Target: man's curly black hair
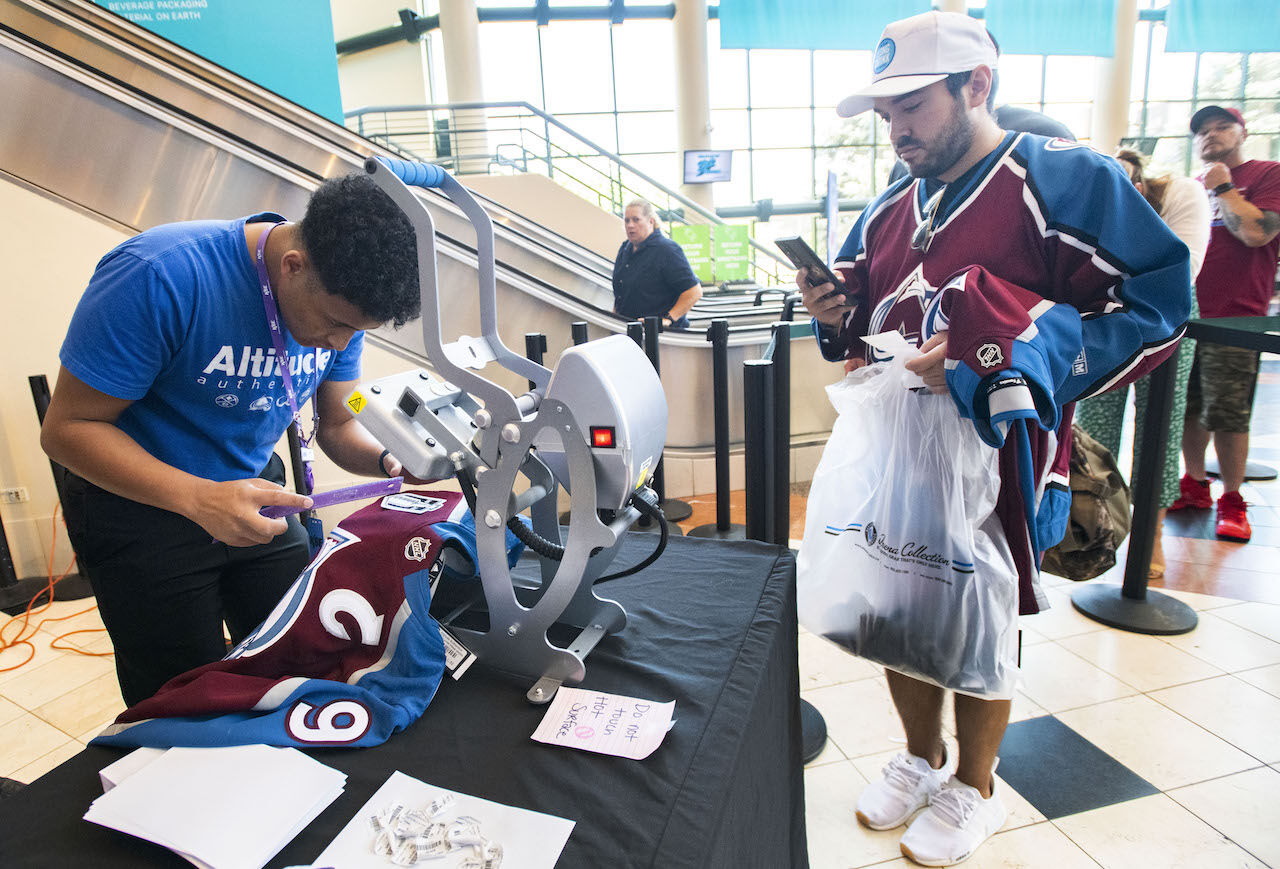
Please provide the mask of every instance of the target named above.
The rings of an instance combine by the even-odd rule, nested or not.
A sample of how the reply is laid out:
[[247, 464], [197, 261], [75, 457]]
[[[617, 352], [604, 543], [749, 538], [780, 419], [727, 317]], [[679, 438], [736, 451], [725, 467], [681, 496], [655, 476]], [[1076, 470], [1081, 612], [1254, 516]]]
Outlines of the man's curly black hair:
[[420, 301], [415, 233], [409, 219], [384, 191], [367, 175], [354, 174], [327, 180], [313, 193], [300, 226], [302, 241], [324, 289], [345, 299], [370, 318], [400, 326], [420, 315]]

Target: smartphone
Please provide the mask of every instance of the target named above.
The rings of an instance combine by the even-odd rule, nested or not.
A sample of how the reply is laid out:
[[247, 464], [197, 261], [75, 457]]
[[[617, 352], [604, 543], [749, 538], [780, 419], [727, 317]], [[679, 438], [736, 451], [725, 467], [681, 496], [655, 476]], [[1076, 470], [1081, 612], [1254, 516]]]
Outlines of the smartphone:
[[843, 294], [845, 286], [801, 236], [775, 238], [775, 243], [796, 269], [804, 268], [808, 270], [808, 282], [812, 288], [827, 283], [835, 284], [836, 289], [820, 298], [824, 299]]

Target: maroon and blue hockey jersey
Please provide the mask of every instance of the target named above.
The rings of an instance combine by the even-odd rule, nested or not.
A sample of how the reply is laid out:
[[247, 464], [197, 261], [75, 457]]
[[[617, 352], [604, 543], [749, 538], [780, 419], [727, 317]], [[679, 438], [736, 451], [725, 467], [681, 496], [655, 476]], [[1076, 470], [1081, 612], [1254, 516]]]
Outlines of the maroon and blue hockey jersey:
[[917, 344], [947, 330], [947, 383], [962, 415], [972, 420], [985, 441], [1000, 449], [1001, 489], [997, 509], [1020, 573], [1020, 612], [1035, 613], [1048, 604], [1038, 583], [1038, 553], [1062, 539], [1069, 508], [1070, 425], [1076, 400], [1132, 381], [1162, 361], [1181, 339], [1190, 308], [1191, 288], [1187, 249], [1156, 215], [1115, 161], [1075, 142], [1009, 132], [994, 151], [952, 183], [906, 177], [892, 185], [862, 213], [835, 261], [852, 308], [836, 334], [813, 325], [824, 357], [883, 361], [860, 338], [895, 328]]
[[[332, 529], [321, 550], [263, 624], [223, 659], [173, 678], [153, 696], [124, 711], [93, 743], [98, 745], [163, 747], [262, 744], [299, 747], [376, 746], [417, 719], [433, 698], [444, 670], [444, 645], [437, 622], [429, 615], [431, 579], [451, 561], [459, 565], [475, 564], [474, 523], [458, 492], [414, 492], [407, 513], [404, 495], [381, 499], [352, 514]], [[514, 562], [522, 548], [508, 531], [509, 557]]]

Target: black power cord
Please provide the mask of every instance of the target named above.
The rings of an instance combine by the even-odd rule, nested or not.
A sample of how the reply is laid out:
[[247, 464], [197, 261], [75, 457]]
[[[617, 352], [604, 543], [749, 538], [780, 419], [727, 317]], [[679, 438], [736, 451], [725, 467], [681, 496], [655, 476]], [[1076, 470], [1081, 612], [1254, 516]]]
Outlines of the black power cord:
[[645, 487], [636, 492], [631, 499], [631, 504], [644, 514], [658, 521], [660, 529], [659, 541], [654, 551], [642, 561], [627, 569], [595, 579], [595, 585], [631, 575], [653, 564], [665, 549], [669, 538], [669, 528], [667, 520], [659, 507], [656, 493], [651, 488]]
[[[665, 549], [669, 539], [669, 528], [668, 523], [659, 506], [656, 493], [650, 487], [643, 487], [633, 494], [629, 502], [642, 513], [659, 522], [660, 531], [659, 541], [654, 551], [642, 561], [629, 568], [597, 579], [595, 585], [634, 574], [655, 562]], [[508, 520], [506, 527], [523, 543], [539, 555], [555, 561], [562, 560], [566, 548], [541, 536], [516, 515]], [[476, 511], [476, 499], [474, 486], [462, 464], [455, 465], [455, 476], [474, 518], [479, 521]]]

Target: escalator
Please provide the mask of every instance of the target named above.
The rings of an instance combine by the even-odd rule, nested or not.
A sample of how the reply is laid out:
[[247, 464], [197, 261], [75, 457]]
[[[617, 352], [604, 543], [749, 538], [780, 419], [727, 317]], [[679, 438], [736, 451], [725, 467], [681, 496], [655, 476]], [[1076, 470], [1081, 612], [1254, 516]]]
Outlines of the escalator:
[[[359, 170], [366, 155], [397, 155], [85, 0], [0, 0], [0, 174], [69, 207], [90, 212], [129, 232], [179, 220], [237, 216], [267, 210], [300, 217], [311, 191], [325, 178]], [[570, 341], [570, 322], [587, 321], [591, 338], [624, 330], [625, 323], [611, 313], [610, 261], [538, 224], [535, 216], [518, 214], [482, 197], [495, 225], [499, 315], [504, 343], [518, 349], [529, 331], [546, 334], [551, 362]], [[662, 338], [663, 380], [670, 406], [669, 447], [696, 451], [712, 444], [710, 352], [702, 333], [670, 333]], [[448, 199], [432, 191], [418, 191], [438, 227], [440, 287], [453, 291], [440, 325], [447, 340], [480, 332], [472, 226]], [[810, 352], [797, 352], [793, 366], [793, 431], [801, 434], [828, 431], [832, 416], [818, 385], [836, 376]], [[731, 340], [732, 416], [740, 417], [741, 361], [757, 356], [769, 338], [764, 324], [736, 328]], [[421, 332], [412, 326], [372, 333], [370, 343], [423, 365]], [[521, 382], [494, 375], [506, 388], [522, 392]], [[738, 315], [746, 322], [766, 319], [748, 312]], [[732, 439], [742, 439], [740, 420], [733, 425]]]

